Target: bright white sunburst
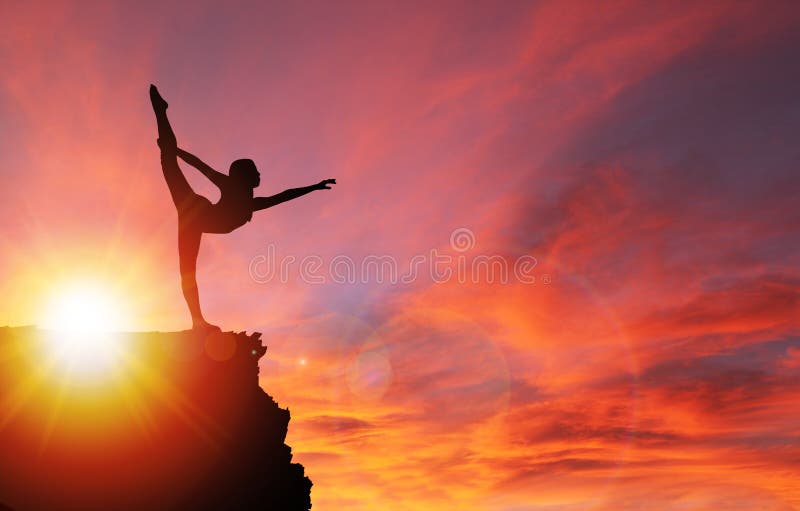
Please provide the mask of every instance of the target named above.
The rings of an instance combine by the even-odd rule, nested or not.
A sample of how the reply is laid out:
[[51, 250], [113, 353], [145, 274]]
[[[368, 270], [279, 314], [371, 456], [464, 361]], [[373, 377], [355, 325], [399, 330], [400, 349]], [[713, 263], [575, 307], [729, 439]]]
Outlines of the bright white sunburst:
[[95, 283], [79, 283], [60, 288], [55, 291], [45, 309], [42, 325], [46, 330], [45, 356], [53, 361], [56, 370], [75, 379], [82, 379], [104, 373], [113, 367], [118, 360], [122, 349], [119, 331], [125, 327], [127, 322], [124, 304], [107, 288]]

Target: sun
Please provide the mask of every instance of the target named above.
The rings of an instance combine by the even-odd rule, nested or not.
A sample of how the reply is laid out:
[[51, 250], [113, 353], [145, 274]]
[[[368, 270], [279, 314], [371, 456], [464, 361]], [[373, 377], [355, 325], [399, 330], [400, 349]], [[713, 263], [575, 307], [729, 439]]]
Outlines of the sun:
[[113, 291], [112, 287], [101, 283], [87, 281], [62, 285], [55, 289], [43, 310], [41, 325], [47, 331], [45, 338], [44, 355], [54, 363], [50, 364], [61, 373], [75, 379], [82, 379], [107, 372], [119, 361], [123, 348], [122, 336], [119, 332], [128, 326], [129, 319], [125, 304]]
[[43, 326], [48, 329], [64, 332], [83, 333], [99, 333], [116, 331], [123, 327], [125, 321], [123, 315], [123, 306], [110, 290], [96, 283], [79, 283], [70, 285], [55, 292], [45, 310]]

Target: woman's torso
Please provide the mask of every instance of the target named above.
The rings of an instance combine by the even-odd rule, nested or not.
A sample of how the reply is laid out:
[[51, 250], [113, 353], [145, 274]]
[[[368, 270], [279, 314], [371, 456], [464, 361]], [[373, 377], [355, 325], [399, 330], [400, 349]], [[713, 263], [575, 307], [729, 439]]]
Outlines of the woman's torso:
[[207, 227], [204, 231], [211, 233], [228, 233], [250, 221], [252, 217], [252, 210], [253, 194], [252, 189], [243, 189], [234, 186], [230, 186], [221, 190], [221, 196], [219, 201], [215, 204], [211, 204], [211, 212]]

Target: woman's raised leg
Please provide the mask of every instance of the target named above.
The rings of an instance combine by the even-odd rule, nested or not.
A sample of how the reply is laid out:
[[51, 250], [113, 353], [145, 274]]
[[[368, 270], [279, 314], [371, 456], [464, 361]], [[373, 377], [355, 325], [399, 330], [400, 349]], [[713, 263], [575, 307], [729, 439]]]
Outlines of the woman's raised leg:
[[161, 162], [162, 170], [174, 203], [178, 209], [179, 215], [184, 204], [188, 199], [194, 196], [194, 192], [179, 167], [177, 159], [177, 144], [175, 135], [168, 120], [166, 112], [168, 104], [160, 95], [156, 87], [151, 84], [150, 89], [150, 97], [154, 112], [156, 117], [159, 137], [158, 142], [161, 152]]

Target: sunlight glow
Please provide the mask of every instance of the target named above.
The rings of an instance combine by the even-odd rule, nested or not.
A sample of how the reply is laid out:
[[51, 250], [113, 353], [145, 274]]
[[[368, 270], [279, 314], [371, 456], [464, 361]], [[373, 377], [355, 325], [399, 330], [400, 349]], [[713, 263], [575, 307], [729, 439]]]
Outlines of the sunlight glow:
[[79, 284], [70, 286], [55, 293], [46, 310], [43, 324], [45, 328], [64, 332], [97, 333], [119, 330], [123, 325], [124, 321], [122, 308], [110, 291], [97, 284]]
[[127, 320], [123, 303], [115, 297], [108, 287], [93, 283], [81, 283], [66, 286], [56, 291], [44, 311], [43, 327], [49, 331], [44, 354], [62, 374], [73, 379], [85, 379], [108, 371], [118, 361], [122, 348], [121, 342], [122, 336], [117, 332], [126, 326]]

